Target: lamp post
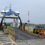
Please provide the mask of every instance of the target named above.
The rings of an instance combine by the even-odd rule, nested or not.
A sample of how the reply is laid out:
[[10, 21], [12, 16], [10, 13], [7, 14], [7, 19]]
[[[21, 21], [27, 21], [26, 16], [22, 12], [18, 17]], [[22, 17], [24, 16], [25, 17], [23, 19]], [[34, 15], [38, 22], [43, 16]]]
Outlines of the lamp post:
[[28, 29], [29, 31], [29, 26], [30, 22], [29, 17], [29, 10], [28, 13]]

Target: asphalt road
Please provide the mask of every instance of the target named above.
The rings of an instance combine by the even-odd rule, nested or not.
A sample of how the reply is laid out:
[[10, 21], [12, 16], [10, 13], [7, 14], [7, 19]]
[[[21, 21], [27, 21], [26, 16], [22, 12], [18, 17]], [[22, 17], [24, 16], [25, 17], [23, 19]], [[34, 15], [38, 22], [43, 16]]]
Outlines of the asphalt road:
[[14, 31], [16, 31], [16, 40], [26, 40], [35, 39], [39, 39], [39, 37], [38, 36], [30, 35], [26, 33], [21, 31], [21, 30], [18, 29]]
[[20, 30], [16, 30], [16, 41], [17, 45], [45, 45], [45, 39], [40, 39], [39, 37], [32, 35], [28, 35], [27, 33], [23, 32]]

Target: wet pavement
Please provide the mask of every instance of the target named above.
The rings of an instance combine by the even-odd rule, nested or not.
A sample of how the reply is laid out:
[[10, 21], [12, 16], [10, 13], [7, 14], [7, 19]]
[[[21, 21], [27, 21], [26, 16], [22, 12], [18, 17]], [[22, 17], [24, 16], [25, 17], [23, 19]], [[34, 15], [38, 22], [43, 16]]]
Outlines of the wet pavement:
[[22, 31], [18, 29], [19, 30], [15, 30], [16, 32], [16, 40], [26, 40], [35, 39], [39, 39], [39, 36], [30, 35], [25, 32]]
[[22, 31], [18, 29], [17, 31], [16, 29], [16, 41], [17, 45], [45, 45], [45, 39], [41, 39], [37, 36], [31, 35], [26, 34], [28, 33], [22, 32]]

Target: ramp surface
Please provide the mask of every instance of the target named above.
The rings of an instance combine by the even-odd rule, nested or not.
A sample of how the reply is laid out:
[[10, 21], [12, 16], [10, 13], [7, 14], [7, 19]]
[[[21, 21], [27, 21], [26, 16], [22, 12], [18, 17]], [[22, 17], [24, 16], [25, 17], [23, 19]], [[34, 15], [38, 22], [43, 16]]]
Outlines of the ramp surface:
[[12, 42], [8, 36], [9, 35], [7, 35], [0, 31], [0, 44], [5, 45], [13, 45]]

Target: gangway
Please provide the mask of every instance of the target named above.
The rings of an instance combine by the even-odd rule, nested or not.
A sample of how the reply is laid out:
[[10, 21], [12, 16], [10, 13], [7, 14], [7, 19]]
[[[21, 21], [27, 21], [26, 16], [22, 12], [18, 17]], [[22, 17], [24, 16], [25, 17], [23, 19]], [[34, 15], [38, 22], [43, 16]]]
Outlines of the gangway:
[[[10, 26], [7, 28], [7, 26], [4, 24], [4, 22], [3, 22], [6, 17], [6, 19], [19, 19], [20, 20], [20, 25], [22, 25], [22, 22], [20, 16], [15, 13], [12, 11], [9, 10], [9, 12], [1, 12], [2, 15], [3, 15], [3, 17], [0, 17], [0, 18], [2, 18], [1, 23], [0, 23], [0, 29], [1, 31], [0, 31], [0, 43], [1, 45], [16, 45], [15, 41], [12, 39], [13, 36], [15, 38], [15, 29], [10, 28]], [[9, 15], [16, 15], [12, 17], [12, 16], [9, 16]], [[7, 14], [8, 16], [6, 16]], [[6, 32], [6, 30], [8, 31]], [[9, 15], [8, 14], [9, 13]], [[15, 16], [16, 16], [16, 17]], [[3, 24], [4, 24], [4, 25]], [[2, 30], [3, 30], [3, 31]], [[6, 32], [6, 33], [5, 32]]]

